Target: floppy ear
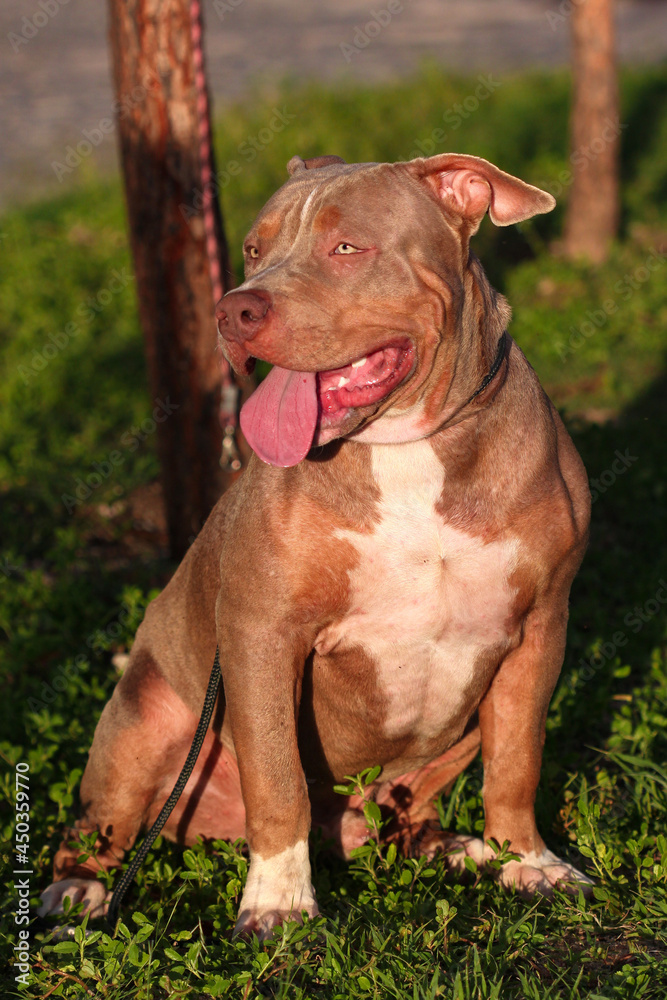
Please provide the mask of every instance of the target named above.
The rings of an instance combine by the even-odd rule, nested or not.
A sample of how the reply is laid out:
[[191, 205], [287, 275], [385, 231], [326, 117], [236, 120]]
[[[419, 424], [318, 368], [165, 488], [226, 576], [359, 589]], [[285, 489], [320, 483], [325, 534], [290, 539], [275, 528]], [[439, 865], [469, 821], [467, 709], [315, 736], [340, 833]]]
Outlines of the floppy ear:
[[488, 211], [492, 222], [499, 226], [506, 226], [526, 220], [535, 215], [551, 211], [557, 203], [551, 195], [503, 171], [484, 159], [469, 155], [444, 153], [432, 157], [415, 159], [405, 165], [411, 174], [428, 185], [447, 209], [473, 225], [476, 232], [484, 214]]
[[303, 170], [320, 168], [335, 164], [346, 164], [343, 159], [335, 155], [326, 155], [303, 160], [298, 154], [290, 160], [287, 165], [287, 169], [290, 176]]

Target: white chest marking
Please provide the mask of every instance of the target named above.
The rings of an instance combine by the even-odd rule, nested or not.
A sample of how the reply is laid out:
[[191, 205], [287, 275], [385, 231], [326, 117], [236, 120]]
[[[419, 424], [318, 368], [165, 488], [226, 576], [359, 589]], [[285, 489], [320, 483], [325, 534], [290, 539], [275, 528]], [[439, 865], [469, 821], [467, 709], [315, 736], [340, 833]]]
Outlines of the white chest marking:
[[427, 440], [405, 445], [373, 445], [373, 473], [381, 491], [380, 520], [371, 534], [349, 531], [341, 533], [359, 552], [359, 563], [350, 575], [352, 607], [336, 631], [335, 642], [343, 648], [361, 644], [377, 663], [380, 685], [389, 703], [386, 736], [436, 736], [462, 711], [479, 654], [503, 644], [508, 638], [508, 620], [516, 591], [507, 580], [516, 565], [519, 545], [516, 539], [484, 543], [478, 538], [445, 524], [434, 507], [445, 485], [445, 472]]
[[379, 418], [369, 422], [359, 431], [355, 431], [349, 436], [353, 440], [371, 444], [394, 444], [417, 441], [426, 437], [429, 432], [429, 424], [424, 417], [422, 400], [405, 411], [397, 412], [390, 409]]

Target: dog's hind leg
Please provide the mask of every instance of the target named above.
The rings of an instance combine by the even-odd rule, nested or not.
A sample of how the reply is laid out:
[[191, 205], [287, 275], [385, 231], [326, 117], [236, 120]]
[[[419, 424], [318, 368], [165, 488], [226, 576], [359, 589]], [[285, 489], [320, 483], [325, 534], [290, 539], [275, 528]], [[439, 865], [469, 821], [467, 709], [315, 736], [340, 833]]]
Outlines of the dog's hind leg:
[[441, 829], [435, 802], [438, 796], [449, 791], [460, 773], [468, 766], [478, 753], [481, 739], [479, 727], [472, 724], [461, 740], [429, 764], [380, 786], [375, 799], [389, 818], [389, 823], [383, 832], [382, 839], [396, 843], [406, 855], [416, 856], [425, 855], [432, 856], [437, 850], [447, 850], [452, 835]]
[[[143, 650], [138, 657], [133, 657], [100, 718], [81, 785], [81, 817], [65, 835], [54, 860], [54, 882], [43, 892], [41, 914], [62, 913], [65, 898], [84, 903], [84, 909], [99, 917], [106, 912], [108, 900], [104, 883], [97, 878], [97, 873], [120, 865], [126, 852], [132, 847], [142, 827], [153, 821], [169, 793], [187, 753], [197, 720], [181, 701], [157, 669], [151, 657]], [[201, 763], [189, 786], [199, 786], [199, 799], [190, 805], [188, 816], [196, 820], [201, 811], [201, 786], [207, 782], [208, 774], [202, 775], [209, 754], [205, 743]], [[84, 858], [80, 835], [97, 833], [96, 849], [93, 855]], [[220, 745], [211, 732], [207, 735], [208, 751], [215, 742], [220, 757]], [[179, 809], [182, 827], [184, 807], [189, 803], [187, 788]], [[231, 832], [243, 835], [243, 815]], [[198, 831], [213, 836], [216, 830], [192, 831], [189, 839], [194, 839]], [[220, 788], [217, 775], [215, 785]]]

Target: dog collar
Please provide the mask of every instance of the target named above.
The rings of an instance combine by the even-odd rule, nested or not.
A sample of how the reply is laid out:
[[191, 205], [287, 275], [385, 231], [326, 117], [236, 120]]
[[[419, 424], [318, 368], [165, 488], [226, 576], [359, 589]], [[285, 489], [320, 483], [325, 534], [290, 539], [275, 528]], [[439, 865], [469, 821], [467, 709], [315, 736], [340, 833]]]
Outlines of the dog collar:
[[507, 338], [507, 331], [504, 331], [499, 340], [496, 355], [490, 370], [482, 381], [480, 385], [468, 400], [468, 404], [485, 389], [486, 389], [496, 375], [500, 368], [506, 352]]

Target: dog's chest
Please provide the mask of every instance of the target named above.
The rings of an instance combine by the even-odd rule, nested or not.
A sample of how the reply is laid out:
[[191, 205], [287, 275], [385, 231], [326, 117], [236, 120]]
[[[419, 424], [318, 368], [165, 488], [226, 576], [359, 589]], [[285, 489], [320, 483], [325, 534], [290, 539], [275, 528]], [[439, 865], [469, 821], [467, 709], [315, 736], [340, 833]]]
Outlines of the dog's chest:
[[338, 652], [361, 645], [374, 662], [378, 685], [387, 706], [386, 735], [434, 737], [461, 715], [481, 662], [507, 646], [515, 590], [509, 579], [516, 565], [518, 543], [514, 540], [485, 542], [446, 524], [435, 508], [445, 483], [445, 471], [427, 442], [407, 446], [373, 446], [373, 473], [382, 494], [380, 505], [381, 519], [372, 533], [344, 532], [344, 538], [356, 548], [359, 558], [349, 577], [350, 598], [348, 615], [327, 635], [327, 644], [335, 645]]

